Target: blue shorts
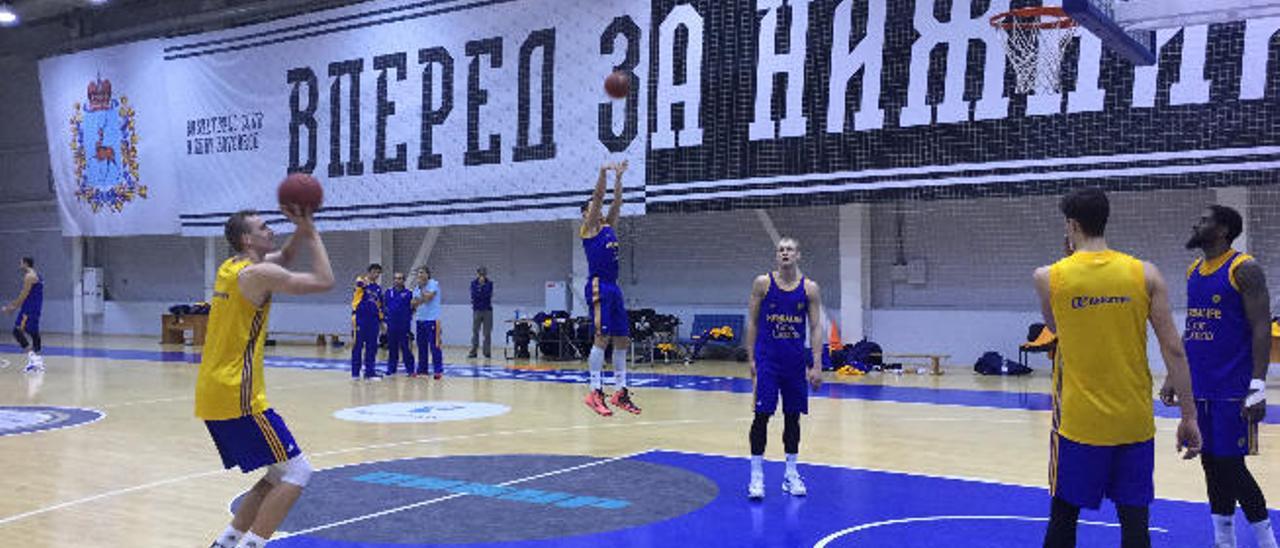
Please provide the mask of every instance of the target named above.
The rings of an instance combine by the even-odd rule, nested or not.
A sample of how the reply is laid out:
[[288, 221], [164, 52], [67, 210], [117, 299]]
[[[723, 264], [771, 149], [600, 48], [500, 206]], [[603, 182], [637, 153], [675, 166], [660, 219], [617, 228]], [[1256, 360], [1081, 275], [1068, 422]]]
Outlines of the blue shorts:
[[1203, 442], [1203, 453], [1210, 456], [1227, 457], [1245, 456], [1257, 447], [1257, 438], [1251, 434], [1247, 418], [1243, 417], [1243, 400], [1196, 400], [1199, 427]]
[[1082, 508], [1098, 509], [1104, 496], [1118, 505], [1146, 507], [1154, 501], [1154, 441], [1112, 446], [1100, 446], [1078, 443], [1051, 432], [1050, 491], [1052, 496]]
[[808, 393], [809, 387], [804, 367], [791, 366], [786, 368], [765, 362], [758, 362], [754, 390], [755, 412], [771, 415], [776, 411], [780, 394], [784, 414], [802, 413], [807, 415], [808, 407]]
[[39, 325], [40, 315], [34, 315], [24, 312], [19, 312], [15, 320], [14, 328], [33, 334], [39, 333]]
[[296, 443], [281, 417], [270, 408], [261, 414], [251, 415], [226, 420], [206, 421], [206, 425], [221, 456], [224, 467], [228, 469], [238, 466], [242, 472], [247, 473], [265, 466], [286, 461], [301, 454], [301, 450]]
[[585, 299], [590, 307], [596, 335], [612, 337], [630, 337], [630, 324], [621, 290], [614, 282], [602, 280], [597, 277], [592, 277], [588, 282], [585, 289]]

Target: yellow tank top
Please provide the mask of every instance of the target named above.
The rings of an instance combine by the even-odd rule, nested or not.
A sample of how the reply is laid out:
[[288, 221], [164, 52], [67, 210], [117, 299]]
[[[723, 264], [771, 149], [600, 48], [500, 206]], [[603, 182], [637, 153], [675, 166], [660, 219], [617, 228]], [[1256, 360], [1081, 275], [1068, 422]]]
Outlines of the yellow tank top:
[[1054, 399], [1054, 427], [1059, 434], [1078, 443], [1107, 446], [1143, 442], [1154, 438], [1153, 388], [1147, 357], [1147, 322], [1150, 306], [1142, 261], [1125, 254], [1108, 250], [1100, 252], [1078, 252], [1050, 266], [1051, 303], [1059, 339], [1053, 379]]
[[252, 264], [249, 260], [232, 258], [225, 261], [218, 270], [206, 334], [206, 339], [196, 385], [195, 416], [205, 420], [226, 420], [263, 412], [270, 407], [266, 399], [263, 378], [263, 351], [270, 304], [269, 300], [260, 307], [256, 306], [241, 293], [238, 277], [242, 270]]

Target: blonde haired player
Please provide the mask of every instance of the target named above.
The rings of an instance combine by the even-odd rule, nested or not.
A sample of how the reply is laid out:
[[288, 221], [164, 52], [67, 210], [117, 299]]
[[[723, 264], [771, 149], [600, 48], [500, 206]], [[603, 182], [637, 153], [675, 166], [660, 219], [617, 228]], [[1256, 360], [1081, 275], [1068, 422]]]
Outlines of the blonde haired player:
[[[281, 418], [266, 401], [263, 373], [263, 350], [272, 294], [279, 292], [297, 295], [328, 291], [335, 283], [327, 252], [313, 224], [312, 211], [292, 206], [281, 206], [287, 218], [297, 226], [295, 232], [281, 250], [273, 251], [273, 231], [254, 211], [240, 211], [226, 220], [225, 235], [235, 253], [218, 268], [205, 345], [196, 386], [195, 415], [204, 420], [227, 469], [237, 466], [245, 473], [267, 466], [267, 472], [242, 499], [230, 525], [213, 543], [210, 548], [259, 548], [276, 531], [308, 482], [313, 470]], [[285, 268], [303, 246], [307, 247], [313, 263], [309, 272], [294, 272]]]

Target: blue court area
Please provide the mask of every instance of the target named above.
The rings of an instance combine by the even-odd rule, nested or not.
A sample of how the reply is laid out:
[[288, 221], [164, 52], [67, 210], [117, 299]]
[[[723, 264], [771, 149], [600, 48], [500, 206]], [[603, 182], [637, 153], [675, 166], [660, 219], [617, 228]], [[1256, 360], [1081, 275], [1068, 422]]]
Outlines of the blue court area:
[[[782, 463], [767, 463], [768, 494], [762, 503], [746, 500], [747, 459], [658, 451], [615, 459], [584, 457], [518, 455], [411, 459], [362, 464], [321, 471], [281, 529], [294, 533], [272, 542], [272, 546], [320, 548], [375, 547], [379, 548], [466, 545], [472, 547], [734, 547], [954, 547], [961, 548], [1038, 546], [1042, 540], [1049, 498], [1045, 489], [816, 465], [800, 465], [811, 492], [804, 498], [793, 498], [781, 491]], [[1207, 546], [1211, 543], [1206, 504], [1157, 500], [1151, 509], [1153, 546]], [[1119, 531], [1114, 512], [1105, 505], [1101, 512], [1082, 512], [1079, 547], [1117, 547]], [[1252, 536], [1240, 526], [1241, 546], [1252, 546]]]
[[[810, 394], [819, 398], [845, 399], [1038, 411], [1050, 411], [1052, 406], [1051, 395], [1039, 392], [891, 386], [870, 383], [829, 383]], [[682, 375], [643, 373], [634, 367], [629, 375], [629, 384], [636, 388], [659, 388], [726, 392], [748, 394], [753, 391], [749, 378], [697, 375]], [[585, 384], [589, 381], [587, 372], [580, 369], [540, 370], [520, 370], [497, 366], [456, 365], [446, 365], [444, 374], [449, 377], [489, 378], [499, 380]], [[179, 351], [156, 351], [96, 348], [45, 347], [43, 355], [141, 361], [199, 363], [200, 355]], [[264, 359], [267, 367], [298, 368], [349, 372], [350, 362], [346, 359], [269, 356]], [[1179, 411], [1153, 401], [1156, 417], [1179, 418]], [[1263, 423], [1280, 425], [1280, 405], [1270, 405]], [[0, 352], [19, 353], [20, 349], [13, 345], [0, 345]], [[385, 371], [384, 364], [378, 364], [378, 371]]]

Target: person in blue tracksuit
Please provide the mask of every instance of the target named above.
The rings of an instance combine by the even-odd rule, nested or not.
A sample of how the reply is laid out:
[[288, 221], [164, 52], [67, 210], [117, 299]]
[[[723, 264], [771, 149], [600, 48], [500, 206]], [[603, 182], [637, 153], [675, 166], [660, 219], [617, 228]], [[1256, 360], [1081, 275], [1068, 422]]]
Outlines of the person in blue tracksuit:
[[417, 373], [414, 364], [414, 357], [410, 348], [410, 332], [412, 317], [412, 291], [405, 287], [406, 275], [401, 272], [395, 272], [393, 279], [393, 286], [384, 292], [383, 299], [388, 348], [388, 356], [387, 375], [394, 375], [397, 370], [397, 364], [402, 355], [406, 375], [413, 377]]

